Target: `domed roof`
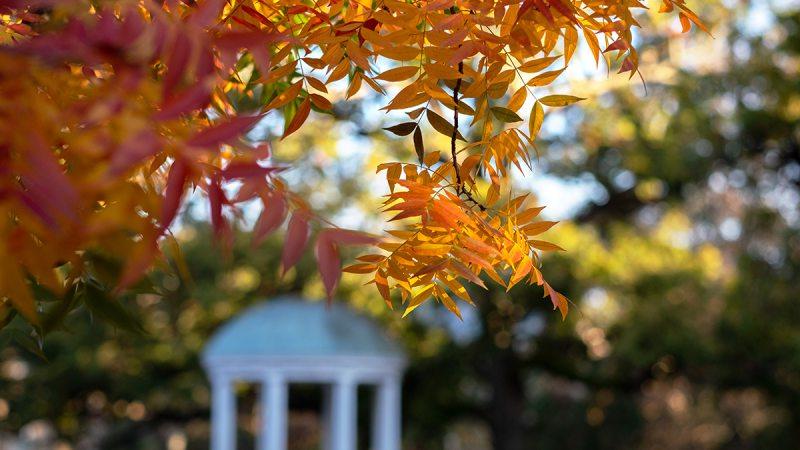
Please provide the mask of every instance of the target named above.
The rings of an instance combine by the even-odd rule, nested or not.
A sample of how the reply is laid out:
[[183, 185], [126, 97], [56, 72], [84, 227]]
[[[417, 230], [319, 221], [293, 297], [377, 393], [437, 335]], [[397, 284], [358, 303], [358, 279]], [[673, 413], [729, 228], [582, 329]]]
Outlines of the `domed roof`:
[[362, 356], [396, 358], [403, 356], [402, 350], [384, 334], [382, 329], [370, 319], [355, 312], [339, 301], [334, 301], [329, 308], [324, 301], [309, 301], [297, 296], [282, 296], [250, 307], [216, 331], [204, 351], [204, 358], [236, 357], [315, 356], [328, 358], [338, 356]]

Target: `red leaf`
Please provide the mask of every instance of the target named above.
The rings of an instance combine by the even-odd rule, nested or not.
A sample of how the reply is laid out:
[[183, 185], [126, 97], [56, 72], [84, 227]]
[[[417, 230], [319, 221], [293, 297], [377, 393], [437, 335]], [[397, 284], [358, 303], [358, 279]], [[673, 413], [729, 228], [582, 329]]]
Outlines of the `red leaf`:
[[604, 53], [617, 50], [624, 51], [628, 49], [629, 47], [626, 41], [622, 39], [618, 39], [618, 40], [609, 45], [603, 52]]
[[256, 46], [254, 47], [249, 47], [248, 50], [252, 55], [255, 64], [259, 71], [263, 74], [269, 74], [272, 65], [270, 51], [267, 46]]
[[269, 175], [273, 172], [283, 170], [283, 168], [277, 167], [263, 167], [252, 161], [239, 161], [228, 164], [222, 172], [222, 176], [225, 180], [238, 179], [263, 178]]
[[296, 5], [298, 6], [293, 6], [288, 8], [287, 11], [288, 14], [292, 14], [297, 15], [295, 14], [300, 14], [309, 10], [311, 9], [307, 6], [303, 5]]
[[549, 22], [555, 26], [555, 20], [549, 8], [549, 5], [542, 0], [532, 0], [534, 8], [540, 12], [546, 19]]
[[263, 242], [264, 238], [280, 226], [283, 222], [286, 216], [286, 202], [282, 195], [278, 194], [271, 194], [266, 198], [270, 201], [264, 203], [264, 209], [260, 215], [254, 227], [253, 234], [253, 246], [256, 246]]
[[270, 27], [274, 27], [274, 24], [265, 16], [251, 7], [242, 4], [241, 8], [243, 11], [263, 24]]
[[576, 19], [571, 3], [569, 5], [563, 2], [563, 0], [551, 0], [550, 3], [553, 7], [575, 24], [580, 25], [579, 21]]
[[161, 224], [161, 229], [164, 230], [172, 223], [180, 205], [184, 193], [184, 189], [188, 176], [188, 167], [184, 160], [178, 159], [171, 166], [166, 185], [164, 200], [162, 204], [161, 216], [160, 220]]
[[167, 71], [163, 81], [163, 93], [165, 97], [174, 90], [184, 77], [187, 70], [192, 50], [192, 44], [187, 35], [183, 33], [178, 33], [172, 45], [172, 49], [166, 64]]
[[254, 149], [254, 156], [258, 159], [268, 159], [271, 155], [271, 147], [269, 143], [263, 143]]
[[221, 188], [219, 178], [218, 176], [211, 179], [208, 185], [208, 194], [210, 209], [212, 226], [216, 235], [220, 237], [224, 227], [224, 218], [222, 214], [222, 206], [227, 203], [227, 199]]
[[230, 200], [231, 205], [251, 200], [257, 197], [265, 185], [264, 180], [252, 179], [245, 179], [241, 186]]
[[226, 0], [206, 0], [199, 5], [194, 13], [190, 16], [189, 21], [191, 24], [202, 28], [209, 27], [215, 24], [218, 19]]
[[158, 151], [161, 143], [157, 136], [149, 130], [144, 130], [131, 139], [126, 140], [114, 151], [109, 165], [108, 174], [109, 178], [114, 178], [136, 165], [144, 159], [155, 155]]
[[626, 58], [623, 62], [623, 63], [618, 73], [623, 73], [634, 70], [634, 65], [631, 61], [630, 58]]
[[7, 25], [7, 28], [23, 36], [37, 36], [37, 33], [33, 31], [29, 25], [21, 23], [17, 24], [11, 24]]
[[338, 285], [341, 275], [341, 261], [335, 244], [331, 239], [330, 230], [326, 230], [321, 232], [317, 240], [315, 248], [315, 254], [323, 283], [326, 290], [328, 301], [332, 301], [333, 295]]
[[79, 194], [47, 146], [46, 142], [38, 135], [31, 135], [28, 151], [24, 154], [25, 162], [24, 168], [20, 173], [20, 180], [23, 188], [20, 194], [20, 199], [49, 226], [56, 227], [56, 217], [73, 221], [77, 219], [76, 209], [79, 202]]
[[170, 96], [162, 103], [160, 111], [153, 115], [153, 119], [159, 121], [172, 119], [184, 114], [203, 108], [209, 104], [211, 97], [211, 84], [207, 82], [197, 82], [197, 83], [175, 95]]
[[263, 114], [252, 116], [239, 116], [200, 131], [187, 141], [187, 145], [198, 147], [213, 148], [221, 144], [228, 142], [237, 137], [255, 125], [263, 116]]
[[309, 234], [309, 227], [307, 213], [303, 211], [297, 211], [292, 216], [289, 222], [281, 260], [282, 272], [284, 274], [298, 262], [308, 242]]

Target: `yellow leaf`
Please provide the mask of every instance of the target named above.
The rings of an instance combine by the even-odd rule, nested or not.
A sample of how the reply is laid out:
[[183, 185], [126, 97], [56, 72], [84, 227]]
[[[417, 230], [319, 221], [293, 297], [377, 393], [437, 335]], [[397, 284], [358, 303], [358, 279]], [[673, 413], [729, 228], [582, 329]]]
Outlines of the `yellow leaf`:
[[537, 101], [534, 105], [532, 109], [531, 116], [529, 120], [529, 135], [531, 139], [534, 139], [538, 134], [542, 126], [544, 118], [544, 111], [542, 105]]
[[412, 247], [414, 252], [414, 253], [418, 255], [425, 256], [442, 256], [448, 254], [451, 248], [451, 245], [430, 243], [427, 243]]
[[539, 75], [531, 79], [527, 84], [530, 86], [545, 86], [550, 84], [559, 76], [563, 73], [565, 69], [563, 68], [558, 70], [546, 72]]
[[431, 166], [438, 162], [440, 158], [440, 152], [438, 151], [431, 151], [433, 152], [428, 152], [425, 156], [424, 161], [425, 165], [430, 166]]
[[450, 290], [453, 294], [457, 296], [471, 305], [475, 304], [465, 287], [455, 279], [450, 277], [446, 277], [441, 280]]
[[537, 235], [543, 233], [551, 228], [559, 222], [553, 221], [541, 221], [526, 226], [521, 229], [526, 235], [531, 236]]
[[516, 112], [522, 107], [525, 102], [527, 98], [527, 87], [523, 86], [518, 88], [516, 92], [512, 95], [508, 102], [506, 106], [509, 110]]
[[399, 47], [383, 48], [378, 52], [380, 55], [392, 60], [405, 61], [416, 59], [420, 54], [419, 50], [413, 47], [409, 46], [397, 46]]
[[507, 286], [507, 291], [510, 291], [510, 289], [525, 277], [529, 274], [532, 268], [532, 261], [526, 257], [522, 262], [516, 269]]
[[463, 320], [461, 313], [456, 303], [447, 293], [444, 289], [438, 288], [438, 285], [436, 291], [437, 296], [444, 306], [450, 311], [454, 314], [460, 319]]
[[375, 79], [392, 82], [402, 81], [412, 77], [417, 74], [419, 68], [416, 66], [404, 66], [390, 69], [382, 73], [375, 77]]
[[346, 267], [341, 270], [344, 272], [358, 274], [363, 274], [370, 273], [376, 270], [376, 266], [374, 264], [364, 263], [359, 264], [354, 264]]
[[552, 56], [550, 57], [545, 57], [527, 61], [523, 64], [519, 66], [519, 70], [523, 72], [530, 73], [535, 73], [541, 71], [549, 66], [559, 58], [559, 56]]
[[429, 63], [423, 65], [424, 72], [428, 75], [441, 80], [452, 80], [462, 78], [463, 74], [454, 69], [453, 68], [440, 63], [435, 64]]
[[429, 284], [415, 294], [409, 302], [407, 307], [404, 312], [402, 317], [405, 317], [409, 314], [420, 305], [430, 298], [433, 291], [435, 285]]
[[539, 99], [539, 102], [547, 106], [556, 107], [560, 107], [570, 105], [580, 101], [585, 100], [585, 98], [569, 95], [549, 95]]
[[521, 212], [516, 215], [516, 220], [518, 224], [522, 224], [528, 222], [539, 215], [540, 212], [546, 207], [542, 206], [540, 207], [533, 207]]

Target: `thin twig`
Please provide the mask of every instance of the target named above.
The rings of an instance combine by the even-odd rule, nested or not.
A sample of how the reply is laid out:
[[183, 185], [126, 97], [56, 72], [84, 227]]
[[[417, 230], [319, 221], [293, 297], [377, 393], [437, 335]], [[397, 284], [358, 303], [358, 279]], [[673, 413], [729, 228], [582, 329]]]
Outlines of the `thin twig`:
[[[481, 212], [487, 210], [481, 203], [477, 201], [465, 187], [460, 172], [460, 167], [458, 163], [456, 142], [458, 134], [459, 118], [459, 112], [458, 110], [459, 100], [458, 96], [461, 88], [463, 77], [459, 77], [456, 81], [453, 91], [454, 112], [453, 123], [453, 130], [451, 136], [451, 154], [452, 164], [455, 170], [456, 182], [456, 191], [458, 195], [463, 195], [471, 202], [480, 208]], [[463, 75], [463, 60], [458, 65], [458, 72]]]
[[[458, 103], [458, 97], [462, 82], [462, 77], [459, 77], [456, 82], [453, 92], [454, 112], [454, 117], [453, 130], [451, 136], [451, 148], [452, 162], [454, 166], [457, 184], [460, 189], [463, 183], [460, 174], [459, 166], [457, 160], [456, 140], [458, 133], [459, 120]], [[463, 74], [463, 60], [458, 65], [459, 73]]]

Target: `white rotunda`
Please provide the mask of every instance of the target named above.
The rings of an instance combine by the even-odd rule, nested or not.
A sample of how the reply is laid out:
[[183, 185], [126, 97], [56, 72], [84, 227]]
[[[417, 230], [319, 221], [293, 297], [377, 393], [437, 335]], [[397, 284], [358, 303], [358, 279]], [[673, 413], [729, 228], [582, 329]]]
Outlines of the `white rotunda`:
[[308, 301], [296, 296], [282, 296], [253, 306], [219, 329], [204, 349], [202, 362], [209, 377], [212, 389], [211, 450], [236, 450], [236, 399], [233, 386], [238, 381], [261, 384], [261, 427], [257, 440], [257, 450], [286, 450], [288, 431], [288, 396], [290, 383], [311, 383], [323, 385], [323, 449], [328, 450], [355, 450], [357, 431], [357, 387], [363, 384], [375, 386], [370, 445], [373, 450], [398, 450], [400, 446], [401, 422], [401, 380], [406, 361], [401, 348], [386, 337], [378, 325], [335, 300], [330, 308], [322, 301]]

